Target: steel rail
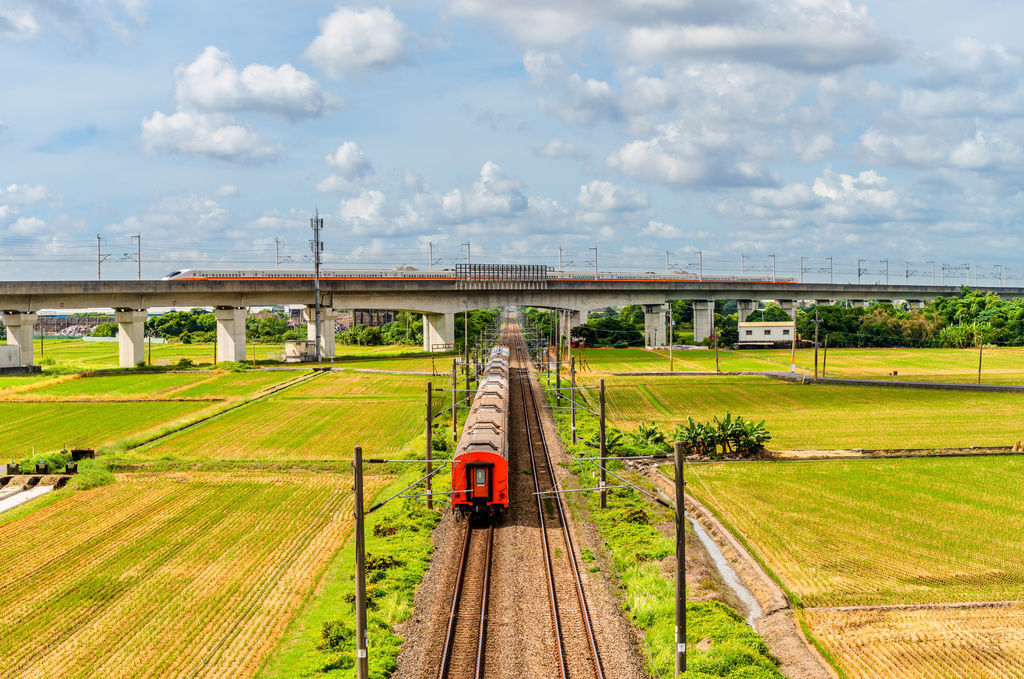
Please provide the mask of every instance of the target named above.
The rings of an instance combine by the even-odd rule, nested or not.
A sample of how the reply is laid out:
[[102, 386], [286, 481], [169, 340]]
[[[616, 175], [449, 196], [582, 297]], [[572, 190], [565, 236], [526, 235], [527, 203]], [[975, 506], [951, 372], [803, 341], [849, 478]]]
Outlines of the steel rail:
[[[454, 647], [456, 629], [465, 581], [466, 567], [469, 560], [470, 544], [474, 529], [467, 523], [465, 539], [460, 561], [442, 656], [442, 661], [438, 675], [439, 679], [448, 679]], [[483, 679], [486, 636], [486, 624], [489, 599], [490, 570], [493, 539], [493, 526], [489, 526], [487, 530], [483, 589], [482, 589], [476, 662], [474, 675], [475, 679]]]
[[[596, 642], [591, 615], [587, 604], [581, 576], [576, 559], [574, 545], [564, 511], [562, 506], [561, 497], [556, 494], [555, 499], [568, 559], [572, 572], [579, 606], [587, 637], [588, 645], [597, 679], [604, 679], [604, 673]], [[540, 408], [531, 386], [530, 391], [530, 400], [533, 406], [533, 411], [539, 430], [539, 437], [544, 453], [552, 488], [557, 492], [558, 486], [548, 444], [543, 429]], [[535, 473], [535, 490], [539, 492]], [[523, 380], [523, 375], [521, 371], [520, 376], [521, 385]], [[534, 450], [531, 443], [531, 457]], [[538, 495], [538, 505], [542, 496]], [[525, 408], [525, 391], [523, 395]]]
[[[518, 368], [518, 373], [528, 447], [530, 452], [530, 462], [540, 528], [541, 543], [545, 562], [551, 611], [559, 669], [559, 676], [563, 679], [568, 679], [568, 674], [561, 630], [559, 623], [560, 619], [551, 558], [547, 536], [546, 524], [540, 491], [529, 417], [529, 411], [526, 398], [527, 382], [524, 376], [528, 374], [526, 369]], [[515, 346], [516, 352], [522, 365], [524, 358], [524, 353], [521, 340], [517, 340]]]

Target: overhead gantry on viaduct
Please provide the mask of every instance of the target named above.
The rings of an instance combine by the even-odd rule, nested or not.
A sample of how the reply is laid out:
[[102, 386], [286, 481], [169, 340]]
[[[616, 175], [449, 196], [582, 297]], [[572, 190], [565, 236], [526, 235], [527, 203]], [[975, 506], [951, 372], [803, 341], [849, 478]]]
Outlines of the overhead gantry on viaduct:
[[[958, 295], [959, 286], [838, 284], [777, 282], [765, 280], [694, 280], [687, 274], [664, 275], [621, 273], [585, 274], [547, 271], [543, 276], [489, 276], [479, 270], [464, 275], [439, 277], [411, 276], [397, 270], [321, 279], [321, 355], [334, 356], [334, 326], [338, 309], [369, 308], [423, 313], [424, 320], [424, 350], [454, 342], [454, 315], [463, 311], [506, 306], [527, 306], [567, 310], [567, 330], [585, 322], [590, 311], [613, 306], [642, 305], [645, 310], [645, 338], [648, 345], [667, 344], [665, 311], [668, 300], [693, 300], [695, 341], [701, 341], [710, 334], [715, 300], [738, 300], [741, 321], [756, 309], [759, 300], [776, 300], [791, 316], [798, 301], [905, 301], [918, 306], [937, 297]], [[143, 360], [144, 324], [150, 308], [212, 307], [217, 320], [217, 360], [245, 360], [245, 322], [249, 306], [304, 305], [311, 340], [315, 335], [312, 283], [307, 279], [264, 279], [241, 276], [227, 279], [132, 281], [58, 281], [0, 282], [0, 308], [10, 344], [21, 347], [21, 365], [33, 364], [32, 336], [37, 314], [40, 310], [67, 312], [83, 309], [113, 308], [119, 329], [119, 365], [132, 367]], [[1008, 298], [1024, 296], [1024, 287], [978, 288]]]

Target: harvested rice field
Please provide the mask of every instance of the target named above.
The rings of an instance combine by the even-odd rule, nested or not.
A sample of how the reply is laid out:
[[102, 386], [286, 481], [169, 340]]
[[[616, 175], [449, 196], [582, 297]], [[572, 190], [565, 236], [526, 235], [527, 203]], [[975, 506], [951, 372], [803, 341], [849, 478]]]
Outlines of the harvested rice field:
[[[351, 476], [330, 474], [190, 473], [122, 475], [114, 484], [79, 492], [0, 526], [0, 561], [5, 567], [0, 586], [0, 677], [79, 677], [254, 676], [351, 531]], [[388, 479], [372, 475], [366, 481], [370, 495]]]

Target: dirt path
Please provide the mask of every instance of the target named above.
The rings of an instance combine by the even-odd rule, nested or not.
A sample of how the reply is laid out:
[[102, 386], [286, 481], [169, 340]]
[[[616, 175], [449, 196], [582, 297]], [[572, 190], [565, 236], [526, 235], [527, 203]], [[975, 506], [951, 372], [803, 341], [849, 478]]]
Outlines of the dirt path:
[[[752, 593], [764, 612], [764, 616], [756, 621], [755, 628], [764, 638], [774, 656], [780, 660], [782, 673], [791, 679], [834, 679], [838, 676], [809, 643], [801, 631], [784, 592], [767, 574], [742, 545], [703, 505], [689, 495], [685, 496], [687, 514], [697, 520], [718, 545], [728, 563], [735, 571], [746, 588]], [[674, 483], [655, 469], [650, 469], [648, 475], [658, 488], [670, 498], [674, 498]], [[697, 542], [697, 549], [709, 560], [702, 545]]]

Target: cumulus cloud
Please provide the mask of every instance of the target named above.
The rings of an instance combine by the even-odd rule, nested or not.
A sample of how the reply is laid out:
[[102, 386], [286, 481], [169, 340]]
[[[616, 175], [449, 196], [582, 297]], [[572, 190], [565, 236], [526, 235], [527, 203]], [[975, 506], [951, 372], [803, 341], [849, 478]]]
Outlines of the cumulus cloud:
[[143, 233], [152, 238], [168, 238], [180, 241], [198, 241], [220, 237], [251, 235], [243, 230], [233, 235], [229, 227], [230, 223], [228, 211], [211, 197], [198, 195], [169, 195], [156, 200], [141, 213], [104, 226], [104, 231], [119, 234]]
[[355, 142], [346, 141], [333, 152], [325, 156], [325, 162], [335, 171], [330, 175], [316, 184], [316, 191], [323, 193], [358, 193], [363, 185], [374, 180], [374, 172], [372, 164]]
[[223, 115], [198, 113], [183, 111], [168, 115], [158, 111], [142, 121], [141, 130], [141, 141], [145, 151], [151, 153], [174, 153], [240, 164], [259, 163], [277, 158], [283, 151], [282, 146], [267, 142], [257, 133]]
[[965, 128], [961, 125], [939, 127], [934, 125], [923, 130], [887, 134], [873, 127], [864, 132], [860, 138], [860, 146], [874, 162], [892, 166], [919, 167], [950, 167], [963, 170], [987, 170], [1017, 168], [1024, 159], [1024, 151], [1016, 140], [1019, 136], [1001, 129], [996, 125], [979, 123]]
[[385, 194], [377, 190], [363, 190], [359, 196], [341, 201], [339, 205], [339, 216], [343, 224], [347, 226], [352, 234], [365, 236], [379, 234], [388, 230], [385, 214], [387, 203]]
[[276, 68], [259, 64], [251, 64], [239, 71], [233, 64], [230, 55], [209, 45], [191, 64], [177, 68], [175, 72], [175, 91], [178, 104], [181, 108], [209, 112], [255, 111], [277, 115], [293, 121], [308, 118], [321, 117], [330, 107], [330, 100], [314, 79], [286, 63]]
[[857, 64], [884, 63], [895, 59], [898, 53], [894, 43], [884, 36], [864, 5], [856, 5], [848, 0], [796, 0], [785, 3], [752, 3], [751, 10], [736, 22], [684, 23], [667, 22], [630, 28], [623, 41], [628, 54], [638, 61], [672, 61], [682, 58], [730, 59], [771, 64], [783, 68], [814, 71], [838, 70]]
[[563, 59], [558, 54], [531, 50], [524, 55], [523, 63], [526, 70], [538, 85], [549, 89], [557, 94], [557, 98], [550, 100], [541, 98], [540, 103], [542, 110], [552, 114], [569, 124], [578, 125], [590, 125], [602, 119], [615, 120], [621, 116], [616, 96], [607, 82], [589, 78], [584, 78], [568, 69]]
[[31, 236], [40, 234], [46, 225], [46, 223], [43, 219], [36, 217], [18, 217], [7, 229], [12, 233], [18, 235]]
[[546, 158], [572, 158], [581, 159], [586, 157], [585, 152], [574, 144], [560, 137], [553, 137], [547, 141], [544, 145], [536, 149], [535, 152], [538, 156]]
[[240, 193], [239, 189], [236, 185], [230, 184], [224, 184], [217, 188], [213, 193], [214, 196], [222, 198], [229, 197], [237, 197]]
[[89, 47], [96, 39], [94, 34], [97, 26], [105, 26], [126, 44], [134, 38], [135, 32], [147, 23], [146, 1], [142, 0], [100, 0], [90, 3], [68, 2], [41, 2], [30, 0], [7, 0], [0, 9], [0, 40], [25, 41], [39, 38], [52, 30], [56, 30], [78, 46]]
[[657, 182], [675, 187], [692, 186], [761, 186], [777, 184], [777, 179], [760, 165], [760, 161], [731, 134], [705, 129], [694, 129], [680, 122], [660, 125], [654, 137], [631, 141], [607, 156], [606, 164], [638, 179]]
[[26, 205], [38, 203], [49, 200], [52, 197], [49, 188], [43, 185], [23, 184], [12, 184], [5, 186], [0, 185], [0, 202], [8, 204], [19, 205]]
[[304, 55], [329, 77], [338, 78], [369, 67], [386, 68], [405, 60], [410, 56], [409, 43], [411, 35], [406, 26], [387, 8], [371, 8], [360, 10], [342, 7], [320, 21], [320, 33], [307, 48]]
[[640, 190], [624, 187], [609, 181], [596, 180], [581, 186], [576, 201], [579, 206], [586, 212], [593, 213], [603, 213], [641, 210], [647, 208], [649, 203], [647, 194]]
[[27, 8], [14, 6], [10, 7], [0, 8], [0, 39], [11, 41], [24, 41], [34, 39], [41, 29], [34, 15]]

